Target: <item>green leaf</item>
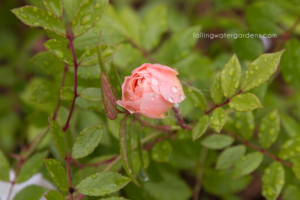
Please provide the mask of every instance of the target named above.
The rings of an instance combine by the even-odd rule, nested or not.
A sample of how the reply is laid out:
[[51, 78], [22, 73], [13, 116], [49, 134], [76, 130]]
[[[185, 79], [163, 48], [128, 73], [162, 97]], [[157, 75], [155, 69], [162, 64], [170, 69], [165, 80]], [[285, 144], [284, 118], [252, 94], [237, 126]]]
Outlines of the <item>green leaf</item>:
[[172, 150], [172, 147], [169, 141], [167, 140], [162, 140], [164, 141], [157, 142], [152, 149], [151, 153], [152, 157], [153, 160], [157, 162], [169, 162], [169, 158], [171, 154]]
[[61, 17], [63, 12], [63, 8], [61, 0], [43, 0], [45, 7], [50, 11], [56, 15], [56, 16], [60, 18]]
[[236, 112], [235, 127], [237, 130], [237, 134], [243, 138], [243, 139], [247, 140], [251, 138], [252, 137], [255, 126], [254, 117], [252, 112], [251, 111], [246, 113]]
[[119, 133], [120, 143], [120, 151], [122, 159], [123, 164], [123, 168], [124, 168], [127, 174], [136, 185], [140, 186], [138, 182], [136, 181], [133, 166], [132, 156], [131, 145], [131, 130], [127, 131], [127, 123], [128, 115], [125, 115], [123, 119], [121, 120], [120, 125]]
[[267, 169], [266, 167], [264, 174], [262, 178], [263, 183], [262, 190], [262, 195], [268, 200], [276, 200], [280, 193], [282, 189], [285, 182], [285, 174], [284, 169], [281, 163], [279, 162], [273, 162]]
[[248, 112], [253, 110], [257, 108], [263, 108], [259, 99], [254, 94], [250, 93], [246, 93], [244, 94], [240, 94], [231, 99], [229, 103], [230, 108], [232, 108], [237, 111], [242, 112]]
[[213, 129], [219, 133], [226, 122], [227, 118], [227, 116], [224, 109], [220, 107], [218, 108], [217, 108], [212, 112], [212, 116], [210, 118], [210, 124]]
[[100, 122], [99, 124], [85, 128], [83, 131], [81, 131], [73, 147], [72, 156], [72, 158], [76, 159], [84, 157], [92, 153], [96, 147], [97, 147], [101, 140], [103, 135], [102, 125]]
[[128, 200], [122, 197], [109, 197], [107, 198], [103, 198], [100, 200]]
[[102, 97], [105, 110], [106, 114], [109, 119], [113, 120], [117, 118], [118, 112], [116, 106], [116, 100], [114, 94], [113, 89], [110, 83], [109, 77], [103, 72], [101, 72], [101, 85]]
[[61, 42], [55, 39], [50, 39], [44, 44], [45, 48], [53, 54], [58, 60], [71, 66], [74, 65], [73, 61], [73, 57], [71, 53], [67, 47]]
[[196, 126], [194, 127], [193, 132], [193, 141], [194, 141], [202, 136], [206, 131], [209, 124], [209, 119], [208, 115], [205, 115], [201, 118], [200, 118]]
[[41, 52], [35, 55], [31, 60], [39, 69], [39, 70], [48, 75], [56, 76], [58, 74], [62, 72], [63, 72], [63, 67], [64, 67], [63, 63], [59, 62], [52, 53], [45, 51], [46, 52]]
[[190, 85], [187, 89], [187, 94], [190, 99], [195, 106], [200, 108], [204, 110], [206, 110], [207, 106], [207, 103], [205, 98], [201, 91], [194, 87], [190, 87]]
[[281, 114], [280, 116], [282, 123], [283, 127], [288, 135], [290, 138], [291, 136], [291, 138], [299, 135], [300, 126], [296, 120], [291, 117], [287, 116], [289, 115]]
[[226, 147], [231, 145], [234, 141], [235, 140], [231, 137], [226, 135], [217, 134], [213, 134], [205, 138], [201, 143], [201, 145], [210, 149], [222, 149]]
[[[85, 79], [100, 79], [100, 75], [101, 71], [99, 65], [94, 65], [96, 66], [80, 67], [77, 69], [77, 73], [78, 77]], [[74, 73], [74, 68], [72, 68], [71, 67], [70, 72]]]
[[224, 150], [219, 156], [217, 160], [216, 167], [216, 169], [220, 170], [221, 169], [228, 169], [235, 165], [244, 155], [246, 151], [246, 147], [243, 145], [238, 145], [236, 146], [230, 147]]
[[65, 159], [66, 155], [66, 145], [65, 141], [64, 134], [61, 127], [60, 128], [59, 124], [50, 118], [48, 119], [50, 124], [51, 132], [53, 138], [58, 151], [62, 158]]
[[48, 189], [35, 185], [30, 185], [24, 188], [14, 196], [13, 200], [39, 200], [42, 196]]
[[250, 153], [244, 156], [239, 160], [235, 166], [234, 171], [233, 177], [236, 179], [248, 174], [249, 174], [255, 170], [257, 168], [258, 168], [261, 163], [263, 159], [263, 154], [259, 152], [252, 152], [254, 153]]
[[223, 97], [223, 94], [221, 82], [221, 72], [218, 72], [215, 76], [211, 85], [210, 89], [210, 93], [211, 97], [213, 100], [215, 104], [219, 104], [221, 101]]
[[64, 9], [64, 11], [68, 20], [68, 22], [71, 22], [73, 19], [79, 7], [82, 2], [82, 0], [62, 0], [63, 6], [64, 8], [68, 8], [66, 9]]
[[54, 190], [50, 190], [46, 195], [44, 195], [47, 200], [65, 200], [64, 196], [59, 192]]
[[289, 158], [291, 158], [296, 157], [300, 155], [300, 137], [298, 136], [295, 137], [286, 141], [282, 147], [282, 148], [279, 154], [279, 157], [285, 160]]
[[102, 100], [102, 96], [101, 89], [99, 88], [94, 88], [90, 87], [92, 88], [87, 88], [81, 91], [79, 95], [81, 98], [91, 101], [100, 101]]
[[158, 5], [148, 10], [144, 17], [144, 18], [141, 24], [141, 45], [145, 50], [149, 51], [151, 50], [159, 44], [161, 37], [162, 34], [166, 31], [168, 26], [167, 23], [167, 9], [165, 5]]
[[95, 25], [95, 24], [100, 18], [102, 14], [107, 7], [108, 5], [108, 1], [106, 0], [86, 0], [81, 3], [81, 4], [78, 10], [77, 11], [75, 16], [72, 22], [72, 29], [74, 36], [75, 37], [76, 37], [83, 34], [84, 33], [89, 29]]
[[274, 143], [278, 136], [280, 128], [280, 119], [279, 115], [278, 110], [274, 110], [262, 119], [262, 120], [259, 131], [259, 140], [260, 144], [264, 149], [268, 148]]
[[244, 92], [248, 91], [263, 84], [270, 79], [272, 75], [276, 72], [278, 65], [279, 65], [281, 56], [285, 50], [282, 50], [276, 53], [264, 54], [262, 55], [250, 64], [246, 72], [242, 83], [241, 88]]
[[79, 96], [76, 100], [75, 105], [87, 110], [98, 111], [99, 111], [99, 112], [103, 110], [101, 104], [99, 102], [89, 101], [84, 99], [80, 97]]
[[292, 169], [297, 178], [300, 180], [300, 163], [298, 162], [296, 163], [294, 163]]
[[6, 158], [0, 149], [0, 180], [7, 182], [9, 182], [9, 164]]
[[300, 199], [300, 191], [297, 186], [293, 185], [288, 185], [285, 189], [283, 193], [282, 198], [284, 200], [296, 200]]
[[[98, 64], [98, 57], [97, 53], [98, 49], [97, 50], [98, 46], [95, 46], [85, 51], [79, 59], [78, 62], [80, 66], [92, 66]], [[101, 44], [100, 47], [104, 62], [108, 61], [108, 60], [121, 48], [117, 46], [112, 44]]]
[[43, 158], [45, 158], [48, 154], [48, 152], [47, 151], [43, 151], [45, 152], [37, 153], [35, 154], [28, 159], [22, 166], [18, 174], [17, 178], [16, 183], [20, 183], [25, 181], [32, 177], [35, 173], [37, 173], [41, 166], [42, 166], [43, 162]]
[[63, 24], [52, 12], [33, 6], [26, 6], [24, 7], [16, 8], [11, 11], [24, 23], [30, 26], [37, 27], [41, 27], [45, 29], [45, 30], [49, 30], [63, 37], [66, 37], [66, 32], [65, 28]]
[[72, 87], [68, 86], [63, 86], [62, 88], [61, 86], [60, 93], [60, 99], [69, 101], [73, 101], [74, 97], [74, 92]]
[[30, 97], [30, 100], [40, 103], [45, 103], [50, 102], [56, 100], [57, 100], [58, 90], [58, 88], [54, 82], [43, 82], [37, 86], [34, 90]]
[[85, 195], [92, 196], [103, 196], [108, 195], [117, 191], [126, 186], [130, 179], [121, 175], [117, 173], [107, 172], [103, 172], [101, 173], [97, 173], [90, 176], [81, 181], [76, 187], [77, 191]]
[[69, 186], [68, 179], [65, 168], [63, 168], [59, 161], [52, 159], [44, 159], [44, 161], [48, 171], [52, 178], [54, 182], [61, 191], [67, 191], [69, 190]]
[[241, 77], [241, 68], [238, 59], [235, 54], [232, 57], [225, 66], [223, 70], [222, 69], [221, 78], [222, 88], [224, 96], [228, 98], [232, 97], [235, 93], [239, 85]]
[[299, 91], [300, 85], [300, 44], [298, 40], [296, 39], [289, 39], [291, 40], [287, 41], [285, 46], [286, 50], [285, 54], [282, 57], [281, 65], [280, 69], [283, 75], [284, 80], [288, 82], [292, 87], [298, 91]]

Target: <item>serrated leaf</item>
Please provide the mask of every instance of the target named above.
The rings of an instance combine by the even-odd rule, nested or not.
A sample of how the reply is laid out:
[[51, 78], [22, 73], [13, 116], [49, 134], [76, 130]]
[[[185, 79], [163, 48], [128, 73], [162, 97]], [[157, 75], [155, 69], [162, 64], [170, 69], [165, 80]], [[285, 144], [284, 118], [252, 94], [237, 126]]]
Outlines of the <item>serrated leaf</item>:
[[44, 159], [44, 161], [46, 165], [48, 171], [50, 175], [54, 182], [61, 191], [68, 191], [69, 189], [68, 176], [67, 176], [65, 168], [63, 168], [59, 161], [52, 159]]
[[211, 85], [210, 89], [210, 93], [211, 97], [213, 100], [215, 104], [219, 104], [221, 101], [223, 97], [223, 94], [221, 82], [221, 72], [218, 72], [215, 76]]
[[242, 138], [247, 140], [251, 138], [252, 137], [255, 126], [254, 117], [252, 111], [245, 113], [240, 112], [236, 112], [236, 117], [234, 125], [237, 130], [237, 134], [242, 137]]
[[241, 75], [241, 68], [238, 60], [235, 54], [234, 54], [227, 64], [225, 66], [223, 70], [222, 69], [221, 78], [222, 88], [224, 96], [228, 98], [232, 97], [235, 93], [237, 89], [239, 86]]
[[64, 67], [63, 63], [59, 62], [52, 53], [45, 51], [46, 52], [41, 52], [35, 55], [31, 60], [39, 69], [39, 70], [48, 75], [56, 76], [58, 74], [62, 72], [63, 72], [63, 67]]
[[45, 29], [45, 30], [49, 30], [63, 37], [66, 37], [66, 32], [65, 28], [63, 24], [52, 12], [33, 6], [26, 6], [24, 7], [16, 8], [11, 11], [24, 23], [30, 26], [39, 27], [41, 27]]
[[50, 102], [56, 100], [57, 100], [58, 91], [59, 87], [53, 82], [43, 82], [37, 86], [34, 90], [30, 97], [30, 100], [40, 103], [45, 103]]
[[220, 170], [221, 169], [228, 169], [235, 165], [244, 155], [246, 151], [246, 147], [243, 145], [238, 145], [236, 146], [230, 147], [224, 150], [219, 156], [217, 160], [216, 167], [216, 169]]
[[123, 164], [123, 168], [124, 168], [127, 174], [136, 185], [140, 186], [138, 182], [136, 181], [133, 166], [132, 156], [131, 145], [131, 130], [127, 131], [127, 123], [128, 115], [125, 115], [123, 119], [121, 120], [120, 125], [119, 133], [120, 143], [120, 151], [122, 159]]
[[274, 110], [264, 117], [262, 120], [259, 131], [259, 141], [261, 146], [265, 149], [270, 147], [276, 140], [278, 136], [280, 128], [280, 119], [279, 115], [278, 110]]
[[75, 16], [72, 22], [72, 29], [74, 36], [75, 37], [76, 37], [83, 34], [84, 33], [93, 26], [95, 25], [95, 24], [100, 18], [102, 14], [107, 7], [108, 5], [108, 1], [106, 0], [86, 0], [81, 3], [81, 4], [78, 10], [77, 11]]
[[35, 154], [28, 159], [22, 166], [18, 174], [17, 178], [16, 183], [21, 183], [27, 180], [32, 177], [35, 173], [37, 173], [41, 166], [42, 166], [43, 162], [43, 158], [45, 158], [48, 154], [48, 152], [47, 151], [43, 151], [45, 152], [37, 153]]
[[53, 54], [58, 60], [71, 66], [74, 65], [73, 61], [73, 57], [72, 54], [66, 46], [61, 42], [55, 39], [51, 39], [44, 43], [45, 48]]
[[205, 115], [201, 118], [200, 118], [196, 126], [194, 127], [193, 132], [193, 139], [194, 141], [202, 136], [206, 131], [209, 124], [209, 119], [208, 115]]
[[53, 138], [57, 149], [62, 158], [65, 159], [66, 155], [66, 145], [65, 141], [64, 134], [61, 127], [60, 128], [59, 124], [50, 118], [48, 120], [50, 124], [50, 128], [51, 132]]
[[63, 6], [64, 8], [68, 8], [63, 10], [66, 15], [67, 20], [68, 18], [68, 22], [71, 22], [75, 15], [77, 10], [78, 10], [79, 7], [82, 2], [82, 0], [62, 0]]
[[151, 153], [152, 157], [153, 160], [157, 162], [168, 162], [172, 151], [172, 147], [169, 141], [167, 140], [162, 140], [164, 141], [157, 142], [152, 149]]
[[297, 121], [291, 117], [287, 116], [289, 115], [281, 114], [280, 116], [283, 127], [288, 135], [288, 136], [292, 138], [293, 137], [298, 136], [299, 134], [300, 127]]
[[300, 163], [298, 162], [296, 163], [294, 163], [292, 169], [297, 178], [300, 180]]
[[213, 129], [219, 133], [226, 122], [227, 118], [227, 116], [224, 109], [220, 107], [218, 108], [217, 108], [212, 112], [212, 116], [210, 118], [210, 124]]
[[262, 178], [263, 183], [262, 188], [262, 195], [268, 200], [276, 200], [280, 193], [282, 189], [285, 182], [285, 172], [283, 167], [281, 163], [279, 162], [273, 162], [267, 169], [266, 167], [264, 174]]
[[7, 182], [9, 182], [9, 164], [6, 158], [0, 149], [0, 180]]
[[42, 196], [48, 189], [35, 185], [30, 185], [24, 188], [14, 196], [13, 200], [39, 200]]
[[141, 29], [141, 45], [145, 50], [149, 51], [159, 44], [160, 38], [164, 31], [166, 31], [168, 26], [167, 21], [167, 9], [165, 5], [158, 5], [147, 11], [142, 22]]
[[213, 134], [205, 138], [201, 143], [201, 145], [210, 149], [222, 149], [226, 147], [231, 145], [234, 141], [235, 140], [231, 137], [226, 135], [217, 134]]
[[51, 191], [47, 191], [49, 192], [45, 195], [43, 196], [48, 200], [65, 200], [64, 196], [59, 192], [54, 190], [49, 190]]
[[[101, 71], [99, 65], [97, 65], [93, 66], [80, 67], [77, 69], [77, 73], [78, 77], [85, 79], [100, 79], [100, 75]], [[74, 68], [69, 68], [70, 72], [74, 73]]]
[[253, 110], [257, 108], [263, 108], [259, 99], [254, 94], [250, 93], [246, 93], [244, 94], [240, 94], [231, 99], [229, 103], [230, 108], [232, 108], [237, 111], [242, 112], [248, 112]]
[[47, 9], [53, 13], [58, 17], [60, 18], [63, 12], [63, 8], [61, 0], [43, 0], [44, 4]]
[[103, 135], [102, 125], [100, 122], [99, 124], [85, 128], [83, 131], [81, 131], [73, 147], [72, 156], [72, 158], [76, 159], [84, 157], [92, 153], [96, 147], [97, 147], [101, 140]]
[[116, 106], [116, 100], [113, 91], [113, 89], [110, 83], [109, 78], [104, 72], [101, 72], [101, 84], [102, 98], [106, 114], [109, 119], [113, 120], [117, 118], [118, 112]]
[[73, 101], [74, 97], [74, 92], [72, 87], [68, 86], [63, 86], [62, 88], [61, 86], [60, 93], [60, 99], [69, 101]]
[[[97, 64], [98, 64], [98, 56], [97, 52], [98, 50], [98, 46], [95, 46], [85, 51], [79, 59], [78, 61], [80, 66], [93, 66]], [[112, 44], [101, 44], [100, 47], [104, 62], [108, 61], [108, 60], [121, 48], [117, 46]]]
[[297, 136], [293, 138], [286, 141], [282, 147], [282, 148], [279, 154], [279, 157], [285, 160], [291, 158], [296, 157], [300, 155], [300, 136]]
[[103, 110], [101, 104], [99, 102], [89, 101], [80, 97], [79, 96], [76, 100], [75, 105], [80, 107], [81, 108], [88, 110], [99, 111], [99, 112]]
[[103, 196], [108, 195], [117, 191], [126, 186], [130, 179], [121, 175], [117, 173], [107, 172], [103, 172], [101, 173], [97, 173], [90, 176], [81, 181], [75, 188], [81, 193], [85, 195], [92, 196]]
[[242, 82], [241, 89], [244, 92], [248, 91], [263, 84], [270, 79], [272, 75], [276, 72], [278, 65], [279, 65], [281, 56], [285, 50], [283, 50], [276, 53], [264, 54], [251, 63], [246, 71]]
[[263, 154], [259, 152], [252, 152], [254, 153], [249, 153], [241, 158], [237, 163], [235, 166], [234, 171], [233, 178], [237, 179], [245, 175], [249, 174], [259, 167], [263, 159]]
[[81, 98], [91, 101], [100, 101], [102, 100], [102, 96], [101, 89], [99, 88], [94, 88], [90, 87], [92, 88], [87, 88], [81, 91], [79, 95]]
[[205, 98], [201, 91], [194, 87], [190, 87], [190, 85], [187, 89], [187, 94], [190, 99], [194, 105], [194, 106], [199, 107], [204, 110], [206, 110], [207, 106], [207, 103]]

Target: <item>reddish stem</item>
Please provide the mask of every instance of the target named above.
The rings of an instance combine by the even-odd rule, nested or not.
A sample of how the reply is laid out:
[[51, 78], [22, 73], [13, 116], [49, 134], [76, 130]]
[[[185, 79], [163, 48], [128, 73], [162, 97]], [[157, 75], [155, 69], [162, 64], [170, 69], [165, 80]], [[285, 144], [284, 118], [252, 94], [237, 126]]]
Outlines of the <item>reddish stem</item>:
[[67, 172], [69, 187], [70, 200], [73, 200], [73, 195], [74, 189], [72, 188], [71, 177], [70, 172], [70, 168], [69, 161], [72, 159], [68, 157], [65, 158], [67, 168]]
[[11, 200], [10, 199], [13, 189], [14, 186], [17, 178], [18, 173], [25, 160], [22, 158], [18, 160], [18, 162], [14, 178], [14, 180], [10, 182], [11, 184], [7, 198], [7, 200]]
[[177, 108], [173, 107], [172, 109], [178, 122], [178, 123], [181, 127], [182, 128], [187, 130], [191, 130], [194, 128], [190, 126], [186, 124], [185, 124], [179, 111]]

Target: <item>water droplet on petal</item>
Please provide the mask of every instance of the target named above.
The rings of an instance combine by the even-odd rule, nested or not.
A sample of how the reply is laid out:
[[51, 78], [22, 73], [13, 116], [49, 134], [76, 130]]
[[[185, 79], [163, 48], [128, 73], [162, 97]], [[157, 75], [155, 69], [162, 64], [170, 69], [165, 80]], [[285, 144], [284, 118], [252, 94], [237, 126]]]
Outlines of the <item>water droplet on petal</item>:
[[97, 177], [94, 173], [92, 176], [92, 179], [96, 179]]
[[151, 82], [153, 86], [154, 84], [154, 86], [158, 85], [158, 80], [154, 77], [152, 77]]
[[185, 96], [184, 95], [180, 95], [180, 99], [182, 102], [185, 98]]
[[165, 83], [163, 82], [160, 83], [163, 85], [165, 85]]
[[91, 20], [92, 16], [91, 14], [88, 14], [82, 18], [81, 23], [82, 25], [86, 24]]
[[58, 58], [63, 58], [63, 56], [64, 56], [62, 51], [58, 50], [54, 50], [54, 51]]
[[25, 14], [22, 14], [22, 17], [26, 19], [29, 17]]
[[254, 74], [253, 70], [250, 70], [250, 74]]
[[38, 11], [38, 8], [37, 7], [33, 7], [33, 11], [36, 12]]
[[232, 76], [234, 72], [234, 69], [232, 67], [229, 71], [229, 75]]
[[89, 194], [93, 194], [95, 192], [93, 190], [89, 190]]
[[256, 65], [255, 68], [255, 70], [258, 70], [259, 68], [260, 67]]
[[176, 93], [178, 90], [176, 86], [172, 86], [171, 88], [172, 92]]
[[100, 2], [96, 2], [94, 5], [94, 9], [98, 9], [101, 5]]
[[51, 16], [52, 16], [52, 14], [49, 10], [48, 12], [48, 15]]
[[90, 50], [88, 50], [84, 53], [86, 53], [86, 55], [90, 55], [90, 53], [91, 55]]
[[172, 103], [174, 102], [172, 97], [168, 97], [168, 101]]

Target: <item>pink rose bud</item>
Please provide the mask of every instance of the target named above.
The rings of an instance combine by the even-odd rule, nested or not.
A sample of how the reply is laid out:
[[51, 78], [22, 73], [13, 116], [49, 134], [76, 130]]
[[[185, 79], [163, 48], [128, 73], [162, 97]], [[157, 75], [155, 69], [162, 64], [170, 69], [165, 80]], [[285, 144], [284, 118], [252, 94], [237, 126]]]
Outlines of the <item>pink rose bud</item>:
[[146, 63], [132, 71], [132, 75], [125, 77], [125, 81], [122, 85], [122, 101], [118, 99], [117, 103], [124, 108], [128, 110], [131, 114], [136, 113], [144, 116], [150, 118], [155, 119], [162, 118], [166, 117], [164, 113], [170, 109], [176, 104], [182, 102], [186, 98], [183, 91], [181, 84], [177, 78], [178, 72], [171, 68], [163, 65], [157, 64], [152, 64]]

